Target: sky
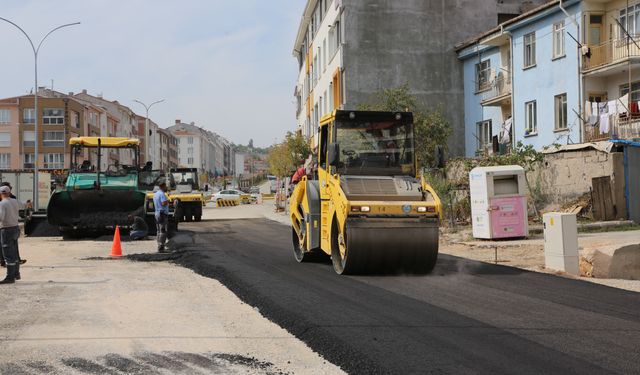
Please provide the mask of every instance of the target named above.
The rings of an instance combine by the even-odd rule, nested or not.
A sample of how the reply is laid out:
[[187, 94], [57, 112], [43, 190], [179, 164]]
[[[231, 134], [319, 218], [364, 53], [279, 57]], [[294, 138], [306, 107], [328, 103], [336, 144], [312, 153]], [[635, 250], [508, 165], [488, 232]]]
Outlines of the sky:
[[[298, 69], [292, 50], [306, 0], [1, 0], [0, 16], [20, 25], [36, 44], [50, 30], [62, 24], [77, 22], [81, 24], [56, 31], [47, 38], [38, 54], [39, 86], [47, 86], [64, 93], [86, 90], [92, 95], [101, 94], [108, 100], [117, 100], [141, 115], [145, 114], [144, 108], [132, 100], [137, 99], [147, 103], [162, 99], [166, 101], [153, 107], [149, 117], [162, 127], [172, 126], [177, 118], [216, 132], [237, 144], [247, 144], [251, 138], [256, 146], [264, 147], [282, 139], [286, 132], [295, 129], [294, 90]], [[33, 53], [24, 35], [13, 26], [0, 20], [0, 99], [27, 94], [34, 86]]]

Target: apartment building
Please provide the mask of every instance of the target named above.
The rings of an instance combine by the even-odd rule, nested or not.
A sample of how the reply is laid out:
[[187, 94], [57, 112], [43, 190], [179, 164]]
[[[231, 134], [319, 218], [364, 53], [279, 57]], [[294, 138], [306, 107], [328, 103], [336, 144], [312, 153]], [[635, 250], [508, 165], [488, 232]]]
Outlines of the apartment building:
[[0, 170], [18, 169], [22, 168], [20, 154], [20, 121], [19, 98], [9, 98], [0, 100]]
[[159, 145], [160, 161], [159, 168], [162, 170], [167, 170], [170, 168], [175, 168], [179, 166], [178, 159], [178, 140], [172, 133], [167, 130], [161, 128], [158, 130], [159, 138]]
[[[146, 118], [142, 116], [136, 115], [136, 125], [134, 129], [134, 136], [140, 139], [141, 143], [140, 145], [141, 155], [141, 164], [151, 161], [154, 167], [154, 168], [159, 167], [162, 163], [160, 132], [159, 134], [160, 128], [153, 120], [149, 119], [149, 125], [148, 134], [145, 134]], [[149, 146], [147, 150], [146, 146], [147, 142]], [[148, 155], [145, 154], [145, 150], [148, 151]]]
[[[550, 2], [458, 46], [458, 57], [462, 62], [464, 74], [466, 156], [500, 150], [500, 145], [521, 142], [540, 150], [553, 145], [562, 145], [616, 139], [632, 140], [640, 137], [640, 57], [639, 39], [640, 27], [640, 1], [631, 2], [623, 1], [588, 1], [566, 0]], [[598, 113], [606, 106], [605, 113]]]
[[[81, 101], [103, 109], [106, 113], [106, 125], [99, 135], [104, 136], [127, 137], [127, 138], [136, 137], [138, 122], [138, 116], [128, 107], [121, 104], [116, 100], [112, 101], [103, 98], [101, 94], [95, 95], [88, 94], [87, 90], [82, 90], [81, 92], [73, 95], [74, 98]], [[121, 164], [126, 164], [130, 165], [134, 162], [132, 153], [128, 150], [110, 150], [107, 159], [111, 164], [117, 161]]]
[[[320, 118], [334, 109], [355, 109], [379, 90], [407, 84], [425, 108], [441, 107], [453, 125], [453, 139], [462, 139], [464, 132], [464, 120], [461, 109], [464, 104], [462, 75], [453, 46], [457, 42], [495, 26], [501, 21], [514, 17], [526, 10], [545, 1], [483, 0], [456, 2], [403, 2], [356, 0], [308, 0], [298, 30], [293, 52], [299, 63], [299, 73], [294, 91], [298, 131], [311, 138], [316, 132]], [[464, 154], [464, 143], [451, 142], [450, 149], [453, 154]]]
[[[99, 133], [99, 128], [87, 122], [87, 109], [85, 105], [71, 96], [49, 90], [40, 89], [38, 104], [40, 113], [38, 137], [39, 153], [38, 165], [40, 169], [55, 170], [69, 168], [70, 156], [68, 145], [68, 140], [73, 137], [95, 134]], [[19, 128], [19, 140], [18, 144], [21, 161], [21, 167], [27, 169], [34, 168], [36, 162], [35, 157], [35, 122], [34, 95], [26, 95], [18, 98]]]
[[197, 126], [193, 122], [189, 124], [183, 123], [178, 118], [173, 126], [166, 129], [177, 139], [178, 151], [178, 163], [180, 167], [198, 168], [201, 174], [204, 174], [211, 178], [223, 176], [232, 176], [235, 169], [235, 157], [232, 145], [229, 141], [217, 134]]

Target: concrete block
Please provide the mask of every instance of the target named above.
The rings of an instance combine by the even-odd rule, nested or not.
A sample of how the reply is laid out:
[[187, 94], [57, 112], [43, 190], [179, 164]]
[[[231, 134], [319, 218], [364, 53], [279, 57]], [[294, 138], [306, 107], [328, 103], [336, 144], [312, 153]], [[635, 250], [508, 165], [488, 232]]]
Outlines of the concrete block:
[[584, 249], [580, 252], [580, 274], [589, 277], [640, 280], [640, 244], [636, 243], [627, 243], [596, 248]]

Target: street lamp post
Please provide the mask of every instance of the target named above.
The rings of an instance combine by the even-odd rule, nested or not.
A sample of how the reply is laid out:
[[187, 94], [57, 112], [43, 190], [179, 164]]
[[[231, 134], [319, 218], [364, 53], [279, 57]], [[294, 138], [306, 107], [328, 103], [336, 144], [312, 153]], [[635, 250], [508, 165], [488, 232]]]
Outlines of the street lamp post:
[[154, 102], [147, 106], [146, 104], [141, 101], [134, 99], [134, 102], [136, 102], [140, 104], [145, 107], [146, 112], [145, 121], [145, 152], [145, 162], [148, 162], [150, 158], [149, 157], [149, 111], [153, 105], [166, 101], [163, 99]]
[[4, 21], [14, 26], [21, 31], [28, 40], [32, 48], [34, 55], [34, 79], [35, 83], [34, 90], [34, 108], [35, 116], [34, 131], [35, 135], [34, 164], [33, 204], [34, 209], [38, 211], [39, 191], [38, 187], [39, 183], [39, 169], [38, 165], [39, 157], [39, 146], [38, 142], [39, 134], [38, 121], [39, 117], [38, 108], [38, 54], [43, 43], [48, 36], [59, 29], [80, 24], [80, 22], [78, 22], [61, 25], [49, 31], [40, 41], [36, 47], [29, 35], [17, 24], [7, 19], [0, 17], [0, 20]]

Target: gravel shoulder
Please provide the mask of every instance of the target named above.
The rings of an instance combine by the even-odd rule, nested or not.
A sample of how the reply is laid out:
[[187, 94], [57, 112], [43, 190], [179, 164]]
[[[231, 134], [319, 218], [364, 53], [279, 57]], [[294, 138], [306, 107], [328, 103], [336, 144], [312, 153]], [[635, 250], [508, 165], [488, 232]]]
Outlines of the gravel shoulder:
[[[138, 262], [125, 259], [109, 259], [111, 244], [110, 240], [64, 241], [60, 238], [22, 238], [20, 242], [22, 256], [28, 260], [21, 270], [23, 281], [2, 288], [3, 312], [0, 317], [1, 349], [0, 373], [211, 373], [301, 373], [322, 374], [341, 373], [340, 369], [327, 362], [290, 334], [262, 316], [259, 311], [244, 303], [216, 280], [200, 276], [188, 269], [166, 262]], [[124, 254], [149, 254], [153, 252], [155, 242], [149, 240], [140, 242], [123, 242]]]

